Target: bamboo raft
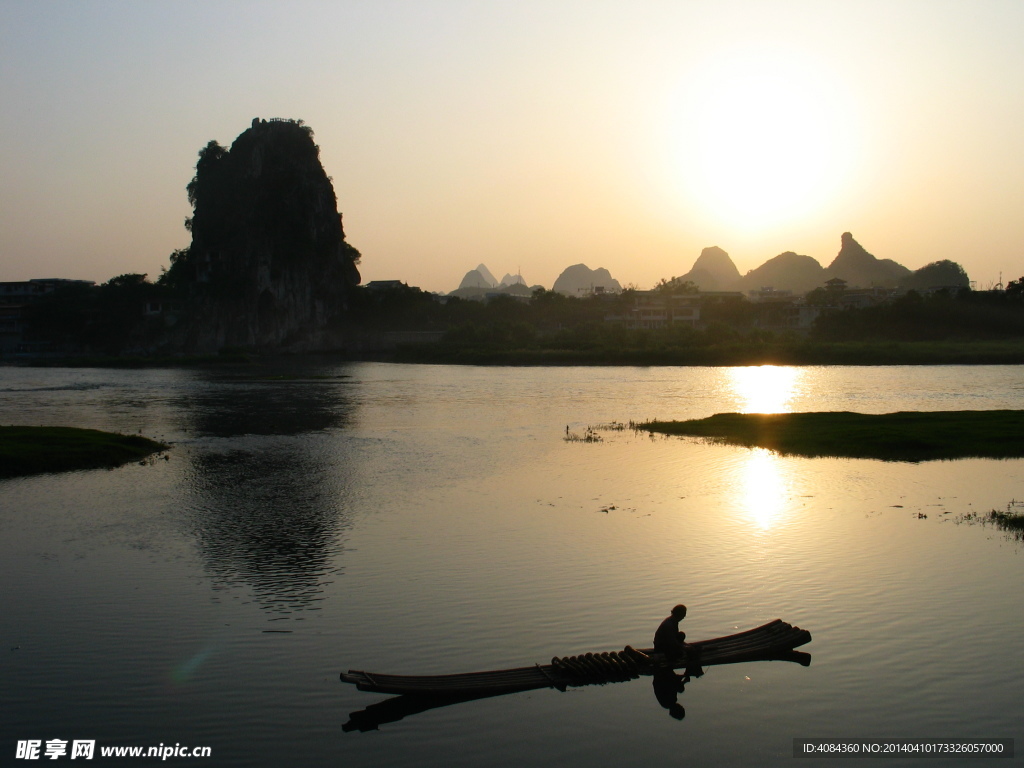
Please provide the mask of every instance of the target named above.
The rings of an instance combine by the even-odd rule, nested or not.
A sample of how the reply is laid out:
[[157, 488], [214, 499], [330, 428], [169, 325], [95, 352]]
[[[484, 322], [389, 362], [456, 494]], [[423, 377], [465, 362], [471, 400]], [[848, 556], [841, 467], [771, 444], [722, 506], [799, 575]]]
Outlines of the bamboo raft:
[[635, 650], [628, 646], [624, 650], [552, 659], [552, 663], [504, 670], [429, 676], [390, 675], [351, 670], [340, 675], [340, 681], [356, 685], [360, 691], [430, 697], [475, 698], [546, 688], [556, 688], [564, 691], [567, 687], [609, 683], [627, 680], [665, 670], [718, 665], [763, 660], [784, 660], [809, 665], [811, 655], [793, 650], [811, 641], [809, 632], [777, 619], [764, 625], [741, 633], [687, 644], [687, 658], [671, 660], [649, 648]]

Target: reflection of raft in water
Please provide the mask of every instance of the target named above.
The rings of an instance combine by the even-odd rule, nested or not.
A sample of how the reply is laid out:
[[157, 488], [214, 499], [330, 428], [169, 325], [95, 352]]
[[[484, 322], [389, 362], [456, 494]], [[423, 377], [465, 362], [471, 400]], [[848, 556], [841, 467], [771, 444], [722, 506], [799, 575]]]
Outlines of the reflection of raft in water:
[[352, 670], [341, 674], [341, 681], [356, 685], [362, 691], [437, 697], [483, 697], [550, 687], [563, 690], [567, 687], [623, 681], [668, 668], [682, 668], [691, 665], [709, 666], [760, 660], [787, 660], [806, 665], [810, 664], [810, 655], [792, 650], [811, 641], [809, 632], [777, 619], [760, 627], [736, 634], [688, 644], [688, 659], [670, 660], [648, 648], [638, 652], [627, 646], [623, 651], [609, 652], [553, 659], [551, 664], [496, 671], [430, 676], [407, 676], [378, 674]]

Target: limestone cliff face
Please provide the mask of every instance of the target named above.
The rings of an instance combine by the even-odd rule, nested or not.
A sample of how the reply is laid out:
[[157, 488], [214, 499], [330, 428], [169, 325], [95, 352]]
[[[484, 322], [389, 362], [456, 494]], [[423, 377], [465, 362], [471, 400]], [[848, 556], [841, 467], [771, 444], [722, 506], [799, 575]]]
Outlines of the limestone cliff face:
[[179, 346], [192, 351], [207, 352], [229, 347], [309, 349], [324, 345], [330, 323], [344, 313], [352, 287], [359, 283], [358, 251], [346, 242], [333, 185], [323, 170], [311, 130], [297, 121], [254, 119], [251, 127], [238, 136], [229, 150], [212, 141], [202, 151], [188, 193], [195, 213], [188, 223], [192, 233], [192, 245], [173, 262], [170, 272], [174, 282], [188, 290], [189, 320], [179, 334]]

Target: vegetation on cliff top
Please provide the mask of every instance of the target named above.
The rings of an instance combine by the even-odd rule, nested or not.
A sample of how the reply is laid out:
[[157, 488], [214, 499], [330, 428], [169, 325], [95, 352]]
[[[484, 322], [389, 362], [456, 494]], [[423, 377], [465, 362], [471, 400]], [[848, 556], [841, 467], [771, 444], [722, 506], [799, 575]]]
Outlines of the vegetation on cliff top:
[[41, 473], [116, 466], [144, 458], [154, 453], [165, 450], [168, 446], [141, 436], [116, 434], [97, 430], [64, 427], [0, 426], [0, 477], [11, 477]]
[[996, 458], [1015, 458], [1024, 456], [1024, 411], [1016, 410], [979, 411], [902, 412], [878, 415], [847, 412], [822, 412], [767, 414], [722, 413], [700, 420], [637, 423], [633, 425], [638, 430], [674, 435], [701, 437], [735, 445], [767, 448], [780, 453], [814, 457], [872, 458], [894, 461], [919, 461], [973, 457]]

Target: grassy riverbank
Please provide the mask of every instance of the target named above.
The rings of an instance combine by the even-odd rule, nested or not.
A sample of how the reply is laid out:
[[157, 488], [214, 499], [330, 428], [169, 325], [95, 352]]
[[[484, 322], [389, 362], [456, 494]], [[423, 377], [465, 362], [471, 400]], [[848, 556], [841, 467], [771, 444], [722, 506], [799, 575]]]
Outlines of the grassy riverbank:
[[729, 444], [767, 448], [781, 453], [813, 457], [823, 456], [878, 459], [898, 461], [918, 461], [972, 457], [1013, 458], [1024, 456], [1024, 410], [992, 411], [906, 412], [876, 415], [841, 412], [824, 412], [773, 414], [750, 414], [722, 413], [700, 420], [640, 423], [632, 425], [642, 431], [707, 438]]
[[154, 453], [167, 449], [166, 445], [140, 436], [116, 434], [96, 430], [65, 427], [0, 426], [0, 477], [11, 477], [42, 473], [115, 466], [142, 459]]

